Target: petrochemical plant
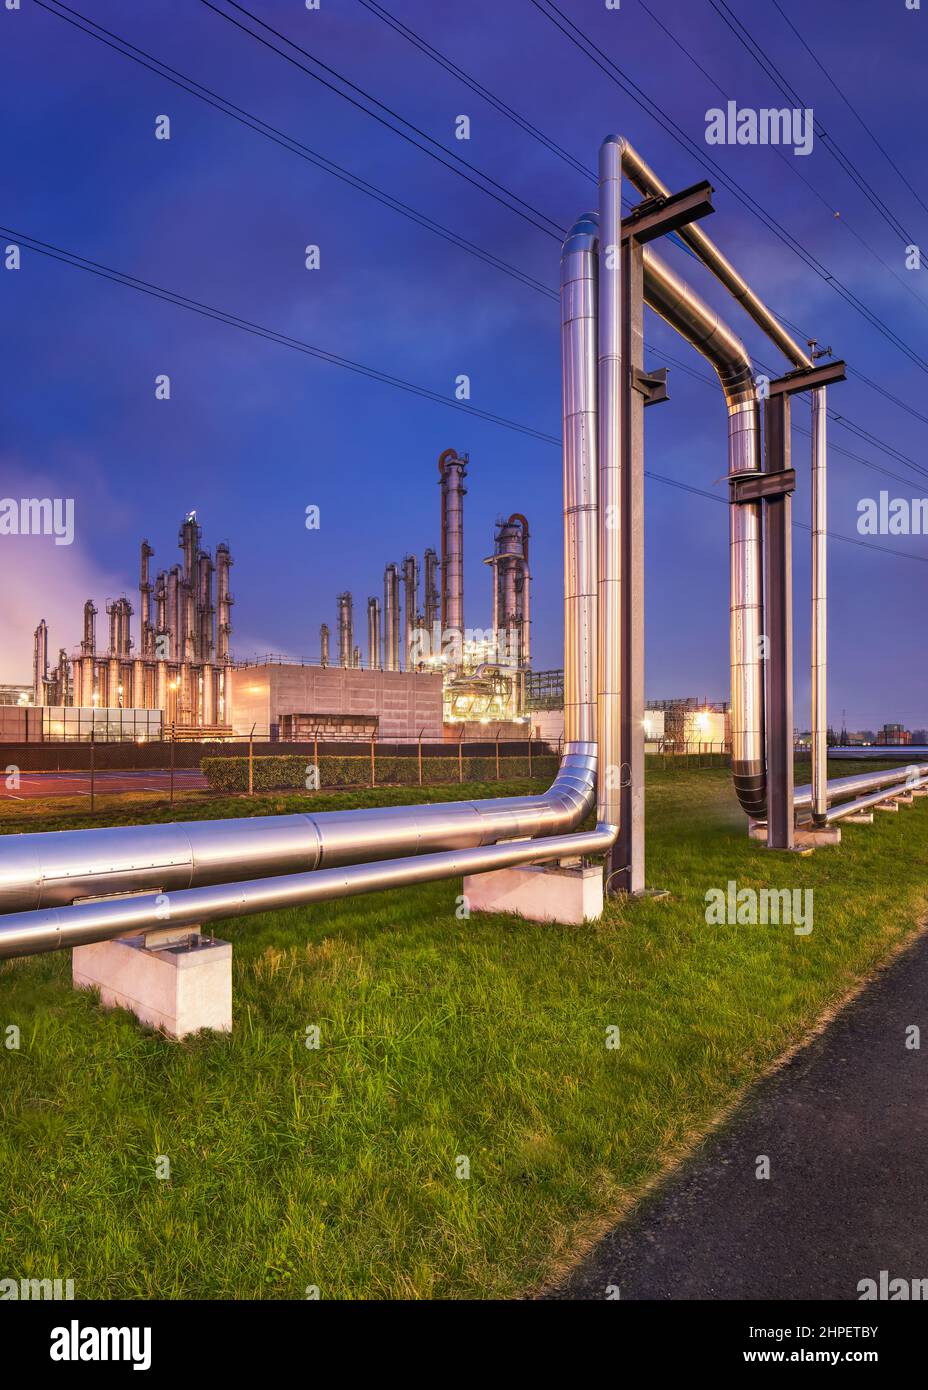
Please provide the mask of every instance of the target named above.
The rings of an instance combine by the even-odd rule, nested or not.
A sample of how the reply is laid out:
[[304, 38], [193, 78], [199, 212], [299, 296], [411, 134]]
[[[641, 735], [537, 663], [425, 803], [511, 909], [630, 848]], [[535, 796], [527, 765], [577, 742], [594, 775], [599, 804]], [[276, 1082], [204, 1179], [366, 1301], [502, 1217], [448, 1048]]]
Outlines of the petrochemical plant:
[[80, 737], [82, 722], [78, 711], [160, 711], [163, 725], [193, 737], [246, 732], [256, 724], [273, 737], [295, 738], [317, 729], [344, 735], [376, 732], [385, 737], [409, 736], [423, 730], [435, 738], [447, 721], [508, 722], [524, 718], [531, 659], [529, 525], [521, 512], [497, 521], [493, 553], [485, 559], [491, 576], [492, 622], [485, 630], [464, 625], [464, 504], [468, 457], [448, 448], [439, 457], [440, 546], [386, 565], [382, 595], [366, 599], [366, 657], [355, 637], [355, 604], [351, 591], [336, 598], [336, 664], [332, 663], [330, 627], [322, 623], [318, 666], [286, 659], [235, 661], [231, 653], [230, 547], [223, 541], [212, 552], [202, 547], [202, 530], [194, 511], [185, 516], [177, 538], [182, 561], [151, 576], [152, 546], [145, 538], [140, 547], [137, 641], [132, 634], [133, 605], [125, 595], [107, 602], [108, 641], [98, 647], [96, 604], [89, 597], [84, 604], [82, 641], [76, 649], [59, 648], [56, 665], [49, 670], [49, 631], [43, 618], [34, 631], [33, 703], [46, 709], [56, 732]]

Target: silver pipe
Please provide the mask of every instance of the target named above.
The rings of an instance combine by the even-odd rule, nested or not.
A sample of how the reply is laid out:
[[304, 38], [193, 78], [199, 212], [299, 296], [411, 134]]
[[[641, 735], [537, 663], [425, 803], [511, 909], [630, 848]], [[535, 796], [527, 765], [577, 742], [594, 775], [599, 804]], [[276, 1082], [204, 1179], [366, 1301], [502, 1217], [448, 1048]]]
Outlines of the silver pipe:
[[923, 787], [928, 783], [928, 774], [910, 781], [896, 784], [849, 802], [843, 803], [827, 810], [823, 823], [831, 824], [852, 814], [867, 810], [898, 795]]
[[622, 637], [621, 582], [623, 527], [621, 499], [622, 467], [623, 387], [621, 219], [622, 143], [609, 139], [602, 144], [599, 157], [599, 212], [598, 373], [598, 634], [597, 735], [599, 766], [597, 786], [597, 820], [620, 827], [622, 767], [621, 714], [622, 692]]
[[596, 755], [592, 744], [569, 745], [550, 790], [533, 796], [210, 821], [199, 821], [25, 834], [0, 838], [0, 913], [65, 905], [85, 897], [143, 892], [165, 892], [252, 877], [310, 871], [402, 855], [424, 855], [438, 850], [476, 848], [502, 840], [565, 834], [584, 821], [594, 802]]
[[[749, 315], [795, 366], [808, 367], [814, 366], [812, 360], [787, 332], [769, 308], [754, 293], [713, 241], [709, 238], [698, 223], [691, 223], [679, 229], [678, 234], [729, 291], [742, 305]], [[645, 196], [665, 198], [671, 195], [669, 190], [626, 139], [614, 135], [611, 139], [621, 148], [623, 170], [636, 188]]]
[[[887, 770], [858, 774], [832, 779], [826, 784], [826, 810], [829, 803], [853, 797], [858, 793], [866, 793], [889, 785], [898, 780], [901, 769], [897, 766]], [[794, 805], [797, 810], [811, 810], [814, 803], [813, 785], [808, 784], [795, 788]], [[913, 777], [928, 776], [928, 763], [913, 763], [907, 765], [906, 772]]]
[[167, 925], [180, 928], [236, 917], [413, 885], [563, 857], [601, 854], [610, 849], [616, 837], [616, 827], [602, 825], [582, 833], [397, 859], [379, 864], [356, 864], [341, 868], [183, 890], [169, 895], [150, 893], [126, 898], [100, 899], [67, 907], [10, 914], [0, 922], [0, 959], [84, 945]]
[[826, 389], [822, 387], [811, 393], [812, 428], [812, 458], [811, 575], [812, 597], [811, 632], [811, 699], [813, 819], [819, 822], [824, 820], [828, 808], [827, 785], [827, 496], [827, 412]]
[[413, 659], [416, 626], [418, 615], [418, 592], [419, 582], [418, 561], [415, 555], [407, 554], [402, 561], [402, 572], [404, 600], [403, 627], [403, 668], [410, 671], [415, 663]]
[[565, 741], [594, 741], [596, 737], [598, 570], [597, 502], [598, 498], [597, 371], [598, 222], [595, 213], [580, 217], [563, 244], [561, 260], [561, 317], [563, 416], [564, 564], [564, 695]]

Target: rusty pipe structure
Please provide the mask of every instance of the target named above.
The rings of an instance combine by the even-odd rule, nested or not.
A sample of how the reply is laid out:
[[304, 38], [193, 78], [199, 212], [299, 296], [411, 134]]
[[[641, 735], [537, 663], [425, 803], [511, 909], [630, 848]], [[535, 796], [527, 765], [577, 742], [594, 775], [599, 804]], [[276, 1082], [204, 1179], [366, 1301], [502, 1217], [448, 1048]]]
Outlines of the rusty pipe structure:
[[323, 668], [327, 668], [330, 662], [330, 629], [326, 623], [320, 624], [320, 663]]

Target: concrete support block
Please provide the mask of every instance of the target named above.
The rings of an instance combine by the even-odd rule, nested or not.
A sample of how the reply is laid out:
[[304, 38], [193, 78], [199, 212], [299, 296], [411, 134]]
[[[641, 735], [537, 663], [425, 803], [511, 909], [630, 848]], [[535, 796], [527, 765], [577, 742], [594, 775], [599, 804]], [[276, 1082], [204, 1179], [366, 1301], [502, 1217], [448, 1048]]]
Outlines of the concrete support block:
[[899, 807], [895, 800], [876, 804], [874, 808], [875, 811], [884, 812], [898, 813]]
[[514, 913], [533, 921], [578, 925], [600, 918], [603, 910], [603, 875], [601, 866], [556, 866], [513, 867], [464, 877], [463, 892], [471, 911]]
[[78, 947], [72, 951], [72, 977], [75, 988], [98, 988], [104, 1008], [122, 1007], [133, 1013], [140, 1021], [179, 1039], [205, 1028], [224, 1033], [232, 1030], [231, 942], [194, 938], [193, 946], [175, 945], [162, 949], [150, 949], [141, 935]]
[[847, 816], [842, 818], [842, 824], [872, 824], [874, 819], [873, 812], [864, 810]]
[[907, 792], [905, 793], [901, 793], [894, 798], [895, 802], [900, 805], [913, 805], [913, 792]]
[[[804, 850], [837, 845], [841, 843], [841, 829], [834, 825], [819, 827], [808, 824], [794, 828], [794, 850]], [[749, 819], [748, 836], [763, 844], [767, 844], [767, 824]]]

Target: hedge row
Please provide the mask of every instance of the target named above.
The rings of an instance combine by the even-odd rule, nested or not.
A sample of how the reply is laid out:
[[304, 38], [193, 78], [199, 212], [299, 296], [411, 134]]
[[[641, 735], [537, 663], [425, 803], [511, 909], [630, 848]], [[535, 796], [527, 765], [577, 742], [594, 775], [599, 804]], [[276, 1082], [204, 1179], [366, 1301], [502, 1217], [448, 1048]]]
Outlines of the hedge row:
[[[308, 789], [307, 780], [313, 764], [304, 756], [280, 755], [253, 758], [253, 786], [256, 791], [283, 789]], [[369, 757], [322, 755], [319, 760], [319, 787], [370, 785], [370, 761]], [[248, 790], [248, 757], [208, 757], [201, 760], [201, 769], [213, 791], [240, 792]], [[414, 757], [383, 756], [376, 759], [376, 784], [381, 785], [418, 785], [418, 760]], [[458, 759], [452, 756], [422, 758], [422, 783], [432, 785], [458, 781], [460, 775]], [[496, 757], [466, 757], [462, 758], [463, 782], [488, 782], [496, 779]], [[500, 757], [500, 780], [523, 778], [529, 776], [529, 758], [525, 757]], [[558, 760], [549, 754], [532, 757], [533, 776], [553, 778]]]

